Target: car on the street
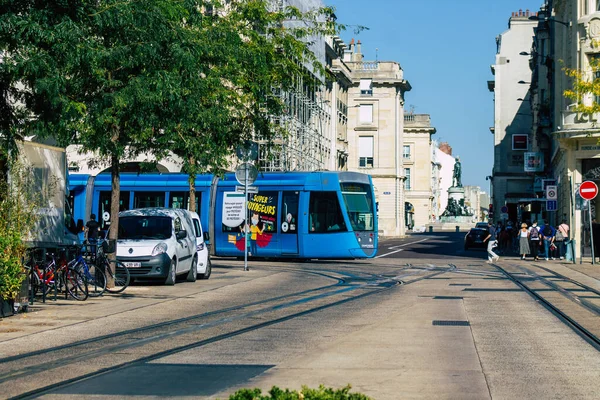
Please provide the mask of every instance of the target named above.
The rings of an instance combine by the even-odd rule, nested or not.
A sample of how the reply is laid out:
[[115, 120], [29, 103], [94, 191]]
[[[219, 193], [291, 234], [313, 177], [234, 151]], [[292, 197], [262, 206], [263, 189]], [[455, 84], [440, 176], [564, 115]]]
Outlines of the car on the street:
[[475, 226], [475, 228], [484, 229], [488, 230], [488, 223], [486, 222], [477, 222]]
[[162, 280], [168, 285], [175, 284], [177, 276], [186, 275], [188, 281], [195, 281], [198, 273], [199, 251], [199, 245], [198, 240], [204, 237], [198, 238], [194, 224], [192, 212], [180, 209], [160, 208], [144, 208], [125, 211], [119, 213], [119, 227], [117, 253], [117, 259], [127, 267], [133, 279], [147, 279]]
[[208, 247], [208, 243], [209, 237], [207, 232], [203, 232], [199, 215], [195, 212], [190, 212], [192, 219], [196, 241], [197, 259], [197, 277], [200, 279], [209, 279], [212, 269]]
[[484, 241], [488, 234], [487, 224], [485, 229], [481, 228], [471, 228], [465, 236], [464, 241], [464, 249], [467, 250], [471, 248], [484, 248], [487, 246], [487, 242]]

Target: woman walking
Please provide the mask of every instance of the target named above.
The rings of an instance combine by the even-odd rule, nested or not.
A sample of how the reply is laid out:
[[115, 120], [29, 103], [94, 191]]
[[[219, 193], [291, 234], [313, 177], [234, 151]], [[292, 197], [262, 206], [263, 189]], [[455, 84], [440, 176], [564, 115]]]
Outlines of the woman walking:
[[540, 235], [539, 230], [537, 225], [537, 221], [534, 221], [532, 225], [529, 229], [530, 248], [532, 256], [534, 257], [534, 261], [535, 261], [539, 260], [538, 255], [540, 243]]
[[519, 232], [519, 252], [522, 256], [521, 255], [521, 260], [525, 260], [528, 253], [529, 254], [530, 253], [529, 238], [529, 232], [527, 228], [527, 224], [522, 222], [521, 227], [521, 228]]

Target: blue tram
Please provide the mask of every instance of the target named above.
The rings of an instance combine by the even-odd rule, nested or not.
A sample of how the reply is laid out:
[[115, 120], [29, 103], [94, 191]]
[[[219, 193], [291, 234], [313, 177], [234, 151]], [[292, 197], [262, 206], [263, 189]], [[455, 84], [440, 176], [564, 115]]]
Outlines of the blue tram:
[[[251, 257], [323, 258], [337, 259], [374, 257], [378, 246], [376, 206], [372, 181], [369, 175], [351, 172], [274, 172], [260, 174], [253, 186], [257, 188], [256, 193], [250, 193], [246, 202], [244, 194], [236, 190], [239, 185], [232, 173], [220, 178], [212, 175], [199, 175], [196, 180], [197, 211], [201, 218], [204, 230], [210, 233], [212, 254], [219, 256], [243, 256], [246, 245]], [[146, 174], [122, 173], [121, 179], [120, 210], [147, 207], [166, 207], [187, 208], [189, 198], [188, 175], [179, 173], [156, 173]], [[70, 174], [69, 179], [71, 199], [76, 218], [87, 220], [91, 213], [97, 214], [103, 229], [107, 229], [110, 222], [111, 174], [102, 173], [95, 177], [79, 174]], [[248, 243], [245, 242], [245, 230], [248, 230]], [[243, 211], [246, 203], [247, 218]]]

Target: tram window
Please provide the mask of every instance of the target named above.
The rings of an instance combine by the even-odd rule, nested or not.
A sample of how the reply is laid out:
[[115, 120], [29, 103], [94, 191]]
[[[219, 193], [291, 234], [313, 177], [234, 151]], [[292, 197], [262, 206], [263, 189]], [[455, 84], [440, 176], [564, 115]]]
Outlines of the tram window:
[[309, 217], [309, 233], [321, 233], [347, 231], [336, 192], [310, 192]]
[[134, 199], [134, 208], [159, 207], [164, 207], [165, 201], [165, 192], [135, 192]]
[[186, 192], [171, 192], [170, 194], [169, 207], [172, 208], [183, 209], [187, 209], [188, 203], [188, 193]]
[[342, 193], [352, 228], [356, 231], [374, 231], [374, 213], [370, 185], [354, 183], [342, 183], [341, 185]]

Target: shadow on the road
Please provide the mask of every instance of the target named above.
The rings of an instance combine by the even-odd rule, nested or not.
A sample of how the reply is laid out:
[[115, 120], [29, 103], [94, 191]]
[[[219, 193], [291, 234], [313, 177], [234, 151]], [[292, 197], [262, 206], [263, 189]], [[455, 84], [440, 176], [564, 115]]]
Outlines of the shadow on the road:
[[121, 398], [137, 396], [170, 397], [197, 396], [212, 396], [228, 388], [242, 385], [274, 366], [268, 365], [221, 365], [167, 364], [158, 363], [132, 366], [77, 383], [54, 392], [55, 394], [79, 395], [84, 398], [95, 395], [114, 396]]

